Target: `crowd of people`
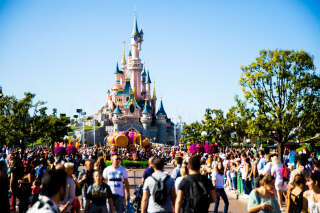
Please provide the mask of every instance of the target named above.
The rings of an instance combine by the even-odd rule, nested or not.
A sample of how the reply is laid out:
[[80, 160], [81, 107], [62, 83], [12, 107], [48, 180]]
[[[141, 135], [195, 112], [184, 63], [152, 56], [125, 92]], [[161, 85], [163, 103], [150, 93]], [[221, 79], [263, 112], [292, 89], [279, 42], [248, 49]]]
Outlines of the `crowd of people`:
[[[183, 213], [200, 212], [209, 212], [210, 203], [214, 203], [212, 211], [217, 212], [222, 198], [224, 205], [224, 213], [230, 211], [228, 194], [233, 193], [237, 195], [241, 193], [248, 203], [247, 212], [282, 212], [284, 205], [289, 213], [301, 212], [320, 213], [320, 160], [315, 153], [310, 153], [307, 149], [298, 154], [294, 149], [286, 150], [282, 160], [276, 152], [271, 152], [267, 149], [227, 149], [214, 154], [200, 153], [196, 155], [192, 155], [180, 147], [170, 149], [158, 147], [154, 148], [148, 153], [139, 153], [140, 158], [148, 158], [149, 167], [145, 169], [142, 179], [141, 193], [135, 193], [135, 198], [130, 195], [127, 169], [121, 165], [122, 161], [126, 156], [121, 153], [112, 153], [103, 147], [97, 147], [81, 148], [78, 153], [70, 155], [56, 155], [49, 149], [42, 147], [23, 150], [3, 148], [0, 157], [0, 190], [1, 212], [55, 212], [71, 213], [88, 212], [140, 212], [144, 213], [169, 212]], [[165, 165], [172, 162], [175, 166], [172, 171], [165, 170]], [[106, 161], [111, 160], [111, 165], [106, 167]], [[85, 169], [78, 169], [83, 165]], [[136, 205], [131, 204], [136, 201]]]

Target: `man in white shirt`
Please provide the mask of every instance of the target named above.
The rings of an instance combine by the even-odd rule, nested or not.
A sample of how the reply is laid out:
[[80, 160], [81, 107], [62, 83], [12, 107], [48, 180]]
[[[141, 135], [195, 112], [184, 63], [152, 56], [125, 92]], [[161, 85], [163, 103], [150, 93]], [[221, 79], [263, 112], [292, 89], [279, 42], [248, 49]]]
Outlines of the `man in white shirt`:
[[104, 169], [103, 174], [103, 179], [104, 177], [106, 183], [110, 186], [113, 196], [113, 202], [117, 213], [124, 212], [125, 208], [124, 207], [124, 186], [126, 190], [126, 197], [128, 202], [130, 199], [128, 175], [126, 168], [122, 167], [121, 164], [121, 157], [118, 155], [114, 155], [111, 157], [112, 163], [112, 165]]

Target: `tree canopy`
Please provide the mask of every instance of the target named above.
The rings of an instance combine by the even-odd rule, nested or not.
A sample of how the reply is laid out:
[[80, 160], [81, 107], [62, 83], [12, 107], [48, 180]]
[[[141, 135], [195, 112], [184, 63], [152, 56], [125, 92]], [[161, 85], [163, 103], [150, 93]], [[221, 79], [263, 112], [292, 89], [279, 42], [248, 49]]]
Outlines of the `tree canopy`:
[[61, 141], [70, 129], [68, 126], [70, 119], [64, 115], [59, 117], [56, 115], [56, 111], [51, 115], [47, 115], [47, 107], [45, 106], [45, 102], [39, 101], [34, 103], [35, 94], [29, 93], [25, 93], [25, 96], [20, 100], [13, 96], [2, 96], [0, 99], [0, 138], [1, 144], [5, 144], [9, 146], [19, 146], [24, 147], [29, 144], [33, 143], [39, 139], [46, 143], [51, 144], [55, 141]]

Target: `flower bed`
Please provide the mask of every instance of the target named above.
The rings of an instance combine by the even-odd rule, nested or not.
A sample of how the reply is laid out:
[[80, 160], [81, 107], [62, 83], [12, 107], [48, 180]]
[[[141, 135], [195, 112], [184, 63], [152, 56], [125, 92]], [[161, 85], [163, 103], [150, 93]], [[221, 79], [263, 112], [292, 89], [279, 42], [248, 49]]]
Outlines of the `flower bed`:
[[[148, 167], [148, 161], [139, 161], [127, 160], [123, 160], [122, 162], [122, 166], [126, 167], [127, 168], [129, 167], [144, 168]], [[111, 165], [111, 161], [106, 161], [106, 166], [110, 166]]]

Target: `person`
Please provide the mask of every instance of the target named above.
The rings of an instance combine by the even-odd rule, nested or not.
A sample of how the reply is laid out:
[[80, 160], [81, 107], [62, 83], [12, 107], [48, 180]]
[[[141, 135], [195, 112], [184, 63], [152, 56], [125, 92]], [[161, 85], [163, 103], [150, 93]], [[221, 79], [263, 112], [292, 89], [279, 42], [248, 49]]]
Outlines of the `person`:
[[213, 180], [213, 184], [216, 188], [217, 197], [215, 201], [214, 208], [214, 213], [217, 213], [218, 211], [218, 210], [220, 199], [221, 196], [223, 200], [225, 205], [224, 208], [224, 213], [227, 213], [229, 204], [228, 198], [224, 189], [224, 179], [225, 177], [224, 172], [224, 168], [221, 162], [220, 161], [217, 165], [216, 170], [212, 176]]
[[288, 157], [288, 166], [292, 166], [290, 165], [294, 166], [296, 163], [297, 154], [295, 149], [296, 148], [292, 146], [291, 148], [290, 146], [290, 151]]
[[[59, 207], [67, 204], [68, 203], [72, 204], [75, 197], [75, 192], [76, 186], [74, 181], [72, 177], [72, 176], [74, 169], [74, 164], [70, 162], [68, 162], [64, 164], [64, 167], [67, 175], [67, 179], [66, 192], [65, 199], [61, 202], [59, 203]], [[72, 205], [68, 205], [68, 207], [65, 211], [66, 213], [70, 213], [71, 211]]]
[[80, 201], [80, 205], [82, 209], [84, 209], [86, 205], [86, 195], [88, 187], [93, 184], [94, 180], [93, 179], [93, 162], [90, 160], [86, 160], [85, 163], [85, 169], [80, 172], [79, 175], [78, 180], [78, 184], [81, 188], [82, 199]]
[[232, 185], [232, 190], [237, 190], [237, 166], [235, 162], [233, 162], [231, 168], [230, 177], [231, 175]]
[[188, 173], [187, 164], [183, 163], [180, 169], [180, 172], [181, 176], [176, 179], [175, 182], [175, 190], [178, 191], [178, 187], [181, 182], [183, 179], [184, 178], [188, 176]]
[[[163, 159], [158, 158], [154, 158], [152, 162], [153, 167], [154, 165], [155, 172], [150, 176], [146, 179], [143, 188], [143, 194], [141, 204], [141, 213], [150, 212], [150, 213], [157, 212], [173, 212], [176, 196], [174, 184], [174, 180], [167, 174], [163, 171], [164, 167], [164, 163]], [[165, 202], [162, 204], [158, 202], [155, 198], [155, 194], [154, 193], [156, 185], [160, 180], [165, 186], [164, 191], [165, 189], [166, 198]]]
[[111, 157], [112, 163], [113, 164], [109, 166], [104, 169], [103, 173], [103, 177], [108, 185], [109, 185], [113, 194], [113, 201], [116, 211], [120, 213], [124, 212], [124, 189], [125, 187], [127, 201], [131, 200], [130, 199], [129, 186], [127, 169], [122, 166], [121, 165], [121, 158], [119, 155], [115, 154]]
[[[282, 195], [283, 193], [286, 200], [287, 196], [287, 184], [285, 180], [284, 182], [282, 171], [284, 167], [284, 166], [280, 161], [277, 156], [273, 156], [272, 159], [272, 164], [271, 175], [275, 177], [275, 188], [277, 193], [278, 201], [281, 208], [282, 206]], [[286, 202], [287, 204], [287, 201]]]
[[249, 195], [248, 204], [248, 213], [252, 213], [259, 212], [263, 213], [264, 212], [281, 213], [280, 207], [277, 199], [274, 192], [275, 186], [274, 181], [275, 183], [275, 180], [273, 176], [269, 175], [265, 175], [260, 182], [261, 182], [261, 186], [251, 191]]
[[[207, 177], [200, 174], [200, 157], [194, 156], [189, 159], [187, 168], [188, 168], [189, 175], [181, 181], [178, 187], [177, 197], [175, 205], [175, 213], [183, 213], [204, 212], [208, 212], [210, 203], [214, 202], [216, 197], [214, 188], [211, 181]], [[202, 197], [195, 196], [195, 193], [190, 193], [191, 189], [193, 191], [203, 192], [198, 194], [202, 194]]]
[[144, 181], [150, 176], [151, 176], [154, 171], [152, 164], [152, 162], [153, 158], [149, 158], [148, 163], [148, 167], [144, 170], [142, 178], [142, 184], [144, 184]]
[[290, 173], [290, 177], [288, 185], [289, 189], [289, 192], [294, 186], [294, 179], [297, 174], [303, 174], [301, 175], [305, 176], [307, 175], [307, 171], [305, 169], [305, 164], [303, 160], [302, 159], [298, 159], [297, 162], [296, 169], [295, 169]]
[[303, 208], [302, 212], [305, 213], [319, 213], [320, 211], [320, 176], [313, 172], [309, 174], [306, 179], [306, 185], [308, 186], [309, 190], [305, 191], [303, 195]]
[[242, 171], [242, 177], [244, 193], [247, 195], [249, 195], [252, 189], [251, 179], [252, 177], [252, 173], [250, 159], [251, 158], [247, 157], [244, 160], [244, 167]]
[[105, 163], [103, 156], [100, 156], [94, 164], [94, 170], [96, 170], [100, 171], [101, 175], [106, 166]]
[[2, 212], [6, 213], [10, 212], [9, 207], [9, 200], [8, 196], [9, 186], [9, 181], [7, 173], [6, 165], [5, 161], [0, 161], [0, 192], [1, 210]]
[[262, 173], [264, 175], [271, 175], [272, 163], [271, 159], [272, 155], [270, 154], [269, 153], [266, 157], [266, 163], [264, 167], [264, 169]]
[[71, 204], [69, 203], [59, 210], [60, 209], [56, 205], [63, 200], [64, 200], [65, 196], [67, 177], [66, 173], [63, 169], [59, 169], [57, 170], [50, 170], [45, 173], [42, 179], [42, 195], [39, 195], [39, 200], [26, 212], [29, 213], [57, 213], [62, 212]]
[[85, 211], [88, 211], [88, 213], [92, 213], [96, 212], [103, 213], [108, 213], [107, 208], [106, 201], [108, 201], [110, 209], [112, 213], [115, 212], [115, 211], [112, 199], [112, 192], [109, 186], [102, 181], [103, 179], [101, 173], [98, 171], [94, 171], [94, 183], [91, 185], [89, 187], [86, 194], [87, 194], [87, 201]]
[[255, 189], [259, 184], [258, 185], [259, 179], [259, 175], [257, 165], [258, 167], [259, 158], [257, 154], [253, 155], [252, 156], [252, 160], [251, 158], [252, 166], [252, 189]]
[[259, 153], [260, 159], [257, 166], [258, 171], [259, 175], [264, 173], [264, 167], [266, 163], [265, 154], [266, 153], [262, 150], [260, 150]]
[[180, 171], [182, 165], [183, 159], [183, 158], [179, 156], [175, 158], [176, 167], [174, 168], [172, 172], [171, 177], [175, 180], [179, 177], [181, 176]]
[[287, 213], [299, 213], [302, 211], [303, 203], [303, 194], [306, 180], [305, 182], [305, 180], [304, 176], [298, 174], [295, 176], [294, 183], [294, 188], [289, 193], [287, 201]]

